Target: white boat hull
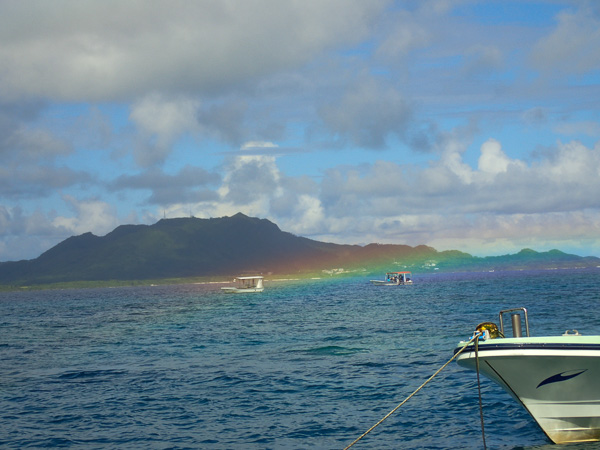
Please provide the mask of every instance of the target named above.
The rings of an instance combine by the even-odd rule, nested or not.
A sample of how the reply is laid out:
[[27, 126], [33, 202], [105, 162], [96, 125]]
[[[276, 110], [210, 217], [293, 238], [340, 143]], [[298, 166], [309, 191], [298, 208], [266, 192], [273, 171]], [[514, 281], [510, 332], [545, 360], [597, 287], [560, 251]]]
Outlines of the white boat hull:
[[411, 281], [403, 282], [394, 282], [388, 281], [374, 280], [370, 280], [370, 283], [374, 285], [387, 286], [394, 286], [412, 284], [412, 279]]
[[235, 286], [231, 287], [221, 287], [221, 290], [226, 293], [250, 293], [263, 292], [264, 289], [263, 278], [262, 276], [239, 276], [234, 279]]
[[226, 293], [246, 293], [263, 292], [264, 288], [263, 287], [257, 288], [259, 287], [253, 288], [244, 288], [226, 287], [222, 287], [221, 290]]
[[[579, 336], [568, 335], [552, 337], [532, 337], [497, 339], [490, 339], [479, 342], [479, 366], [482, 373], [500, 385], [529, 412], [549, 438], [557, 444], [600, 440], [600, 336]], [[474, 345], [470, 345], [457, 359], [459, 365], [475, 370], [476, 364]]]

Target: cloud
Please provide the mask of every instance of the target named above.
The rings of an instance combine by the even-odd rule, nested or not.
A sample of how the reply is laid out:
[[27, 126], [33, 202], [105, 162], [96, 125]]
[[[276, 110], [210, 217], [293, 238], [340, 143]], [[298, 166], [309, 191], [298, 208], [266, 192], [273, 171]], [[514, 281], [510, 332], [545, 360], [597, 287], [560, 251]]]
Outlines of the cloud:
[[596, 121], [582, 121], [578, 122], [562, 122], [556, 125], [556, 132], [569, 136], [570, 135], [585, 135], [596, 138], [600, 137], [600, 123]]
[[434, 33], [419, 20], [416, 15], [407, 11], [401, 11], [395, 14], [391, 14], [390, 21], [395, 24], [390, 26], [390, 31], [380, 45], [376, 52], [376, 57], [380, 59], [388, 60], [394, 60], [403, 59], [413, 51], [426, 47], [432, 42]]
[[43, 108], [43, 103], [24, 101], [22, 102], [0, 102], [0, 162], [6, 163], [12, 161], [24, 162], [29, 161], [51, 160], [57, 156], [66, 155], [72, 151], [71, 146], [66, 142], [56, 137], [48, 130], [33, 124], [38, 120]]
[[547, 108], [539, 107], [534, 107], [527, 110], [523, 113], [522, 117], [526, 124], [535, 125], [540, 125], [546, 123], [548, 120], [548, 112]]
[[111, 231], [121, 224], [115, 208], [109, 204], [103, 201], [95, 199], [78, 200], [73, 196], [64, 196], [64, 201], [69, 204], [76, 216], [71, 217], [57, 216], [52, 221], [52, 225], [57, 228], [61, 228], [76, 235], [91, 232], [98, 235], [103, 235]]
[[[129, 190], [152, 193], [145, 201], [161, 203], [165, 215], [172, 217], [192, 214], [201, 217], [218, 217], [242, 212], [253, 216], [269, 218], [286, 231], [321, 240], [340, 243], [405, 243], [411, 245], [428, 244], [440, 249], [456, 248], [476, 254], [495, 254], [522, 247], [541, 249], [592, 244], [600, 230], [600, 204], [596, 194], [600, 188], [600, 143], [591, 149], [575, 141], [557, 145], [547, 158], [528, 164], [521, 160], [509, 158], [498, 140], [490, 139], [481, 145], [478, 166], [471, 169], [454, 146], [426, 167], [382, 161], [357, 166], [339, 165], [326, 171], [319, 181], [305, 176], [289, 177], [280, 170], [277, 157], [266, 154], [242, 154], [229, 157], [222, 179], [200, 168], [188, 167], [171, 176], [153, 169], [134, 176], [117, 177], [110, 188], [117, 194]], [[45, 238], [30, 238], [44, 244], [88, 231], [103, 235], [124, 221], [109, 203], [94, 198], [80, 199], [64, 195], [63, 200], [70, 206], [72, 213], [43, 217], [39, 211], [28, 218], [22, 211], [1, 207], [0, 227], [5, 254], [25, 224], [46, 223]], [[277, 149], [276, 144], [269, 142], [248, 142], [245, 148]], [[155, 215], [142, 218], [146, 223], [158, 219]], [[138, 223], [139, 219], [132, 215], [129, 222]]]
[[62, 231], [59, 231], [50, 225], [47, 217], [39, 211], [27, 216], [20, 207], [8, 208], [0, 204], [0, 261], [28, 259], [40, 256], [40, 249], [46, 249], [53, 245], [61, 239], [67, 238]]
[[11, 2], [2, 4], [0, 18], [0, 37], [3, 43], [0, 52], [0, 97], [30, 96], [71, 101], [110, 101], [135, 98], [148, 92], [212, 92], [280, 70], [301, 65], [323, 51], [343, 43], [356, 42], [365, 37], [372, 20], [380, 13], [385, 3], [378, 1], [364, 2], [356, 0], [296, 1], [259, 0], [244, 2], [226, 0], [215, 2], [157, 1], [149, 8], [146, 3], [84, 0], [76, 2], [61, 0], [51, 3], [34, 0], [25, 4]]
[[224, 182], [220, 189], [221, 196], [224, 201], [240, 207], [259, 202], [263, 199], [272, 196], [277, 196], [280, 177], [280, 173], [276, 163], [275, 157], [262, 155], [243, 155], [231, 159], [226, 168], [226, 174], [224, 178]]
[[321, 118], [330, 131], [338, 140], [343, 142], [349, 140], [352, 145], [374, 149], [381, 149], [386, 147], [389, 137], [404, 138], [413, 118], [413, 109], [409, 101], [394, 88], [380, 86], [371, 80], [360, 84], [351, 89], [347, 89], [342, 96], [336, 103], [323, 106], [320, 111]]
[[241, 100], [229, 100], [216, 104], [212, 104], [198, 111], [197, 116], [198, 123], [202, 128], [203, 133], [207, 136], [216, 138], [232, 145], [237, 146], [241, 144], [251, 131], [245, 126], [245, 117], [248, 107], [245, 101]]
[[[595, 193], [600, 187], [600, 146], [588, 148], [576, 142], [557, 145], [549, 158], [530, 164], [518, 159], [509, 158], [498, 140], [490, 139], [482, 143], [477, 168], [471, 168], [462, 158], [459, 146], [449, 146], [437, 161], [424, 168], [413, 165], [379, 161], [358, 166], [340, 165], [325, 171], [320, 182], [304, 177], [288, 177], [279, 170], [276, 157], [258, 154], [242, 155], [231, 158], [219, 192], [219, 199], [201, 202], [186, 208], [203, 217], [231, 215], [238, 211], [271, 219], [283, 229], [300, 235], [338, 243], [367, 243], [371, 242], [439, 245], [441, 249], [458, 248], [480, 254], [485, 251], [495, 254], [507, 246], [519, 251], [518, 245], [551, 249], [558, 243], [592, 242], [600, 226], [599, 202]], [[552, 233], [546, 232], [544, 218], [552, 223]], [[573, 220], [573, 233], [567, 230], [569, 220]]]
[[478, 75], [494, 73], [503, 67], [504, 63], [504, 58], [502, 52], [498, 47], [489, 45], [487, 46], [481, 45], [477, 45], [469, 48], [465, 53], [466, 62], [463, 70], [466, 74], [473, 75]]
[[493, 175], [507, 172], [509, 165], [511, 161], [502, 150], [499, 142], [493, 139], [490, 139], [483, 144], [481, 148], [481, 155], [478, 162], [478, 169], [483, 172]]
[[554, 74], [574, 74], [579, 75], [592, 71], [597, 71], [600, 64], [600, 16], [597, 9], [592, 8], [591, 4], [582, 3], [579, 9], [561, 11], [557, 16], [558, 23], [555, 29], [548, 35], [540, 39], [533, 48], [531, 54], [533, 66], [548, 76], [554, 76]]
[[45, 213], [40, 210], [36, 210], [29, 214], [19, 207], [10, 208], [0, 205], [0, 260], [4, 261], [36, 258], [44, 251], [55, 245], [59, 242], [73, 235], [78, 235], [90, 231], [101, 235], [110, 231], [120, 224], [122, 219], [117, 218], [114, 209], [107, 203], [91, 199], [80, 201], [66, 195], [63, 200], [70, 205], [76, 216], [72, 217], [59, 216], [54, 212]]
[[169, 98], [156, 94], [151, 94], [132, 104], [130, 118], [139, 131], [138, 140], [134, 153], [135, 160], [142, 168], [162, 163], [171, 152], [174, 141], [184, 133], [198, 131], [198, 125], [196, 119], [197, 110], [200, 102], [187, 98]]
[[213, 185], [217, 185], [221, 179], [220, 175], [208, 171], [202, 168], [187, 165], [173, 175], [167, 174], [156, 168], [151, 169], [136, 175], [121, 175], [110, 183], [110, 190], [114, 192], [121, 192], [127, 190], [150, 192], [150, 196], [144, 202], [149, 205], [157, 205], [164, 207], [176, 204], [214, 200], [218, 197], [216, 193], [208, 188]]
[[65, 167], [32, 166], [22, 167], [11, 165], [0, 168], [0, 195], [6, 199], [16, 200], [36, 197], [43, 198], [51, 196], [56, 190], [80, 186], [85, 186], [94, 182], [94, 178], [86, 172], [73, 170]]
[[[0, 243], [14, 252], [17, 233], [25, 247], [84, 230], [106, 230], [114, 219], [150, 222], [164, 216], [218, 217], [239, 212], [271, 219], [287, 231], [316, 238], [354, 243], [376, 241], [421, 244], [480, 243], [489, 247], [529, 240], [544, 244], [542, 234], [566, 243], [568, 221], [574, 223], [570, 245], [585, 245], [598, 229], [599, 150], [596, 100], [600, 62], [599, 11], [593, 2], [514, 2], [510, 3], [433, 0], [420, 2], [343, 0], [257, 0], [121, 2], [115, 0], [0, 2], [0, 203], [6, 224]], [[33, 231], [36, 219], [45, 222], [42, 232]], [[563, 234], [544, 229], [544, 219]], [[30, 241], [20, 230], [33, 230]]]
[[[477, 170], [471, 169], [456, 152], [445, 153], [437, 162], [422, 170], [409, 166], [402, 166], [387, 162], [377, 162], [361, 169], [338, 167], [327, 172], [322, 184], [322, 202], [327, 218], [344, 220], [353, 217], [372, 223], [379, 220], [383, 223], [396, 223], [397, 235], [390, 235], [391, 225], [383, 231], [376, 227], [371, 230], [372, 238], [382, 232], [379, 236], [388, 236], [386, 241], [390, 242], [392, 236], [399, 237], [406, 234], [402, 229], [407, 224], [416, 224], [410, 233], [415, 234], [418, 227], [424, 227], [433, 236], [440, 227], [434, 220], [461, 223], [456, 229], [465, 226], [465, 217], [488, 217], [494, 213], [499, 217], [536, 216], [546, 212], [550, 214], [569, 214], [578, 210], [597, 210], [600, 205], [595, 193], [600, 187], [600, 148], [589, 149], [576, 142], [559, 145], [552, 158], [533, 165], [508, 158], [498, 141], [491, 139], [482, 144]], [[346, 230], [348, 235], [359, 235], [352, 231], [354, 224]], [[417, 234], [424, 239], [426, 235], [422, 232]]]

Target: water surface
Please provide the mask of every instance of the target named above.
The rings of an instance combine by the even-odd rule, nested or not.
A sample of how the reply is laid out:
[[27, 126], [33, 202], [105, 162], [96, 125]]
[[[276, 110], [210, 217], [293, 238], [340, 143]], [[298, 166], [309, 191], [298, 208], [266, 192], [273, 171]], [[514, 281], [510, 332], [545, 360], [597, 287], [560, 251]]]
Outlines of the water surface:
[[[527, 306], [532, 335], [562, 334], [569, 328], [584, 334], [600, 334], [600, 270], [544, 271], [414, 275], [414, 286], [370, 286], [368, 277], [336, 278], [302, 281], [266, 281], [263, 294], [222, 294], [218, 285], [187, 285], [0, 293], [0, 446], [7, 448], [71, 447], [80, 448], [317, 449], [344, 448], [408, 396], [451, 357], [457, 341], [470, 337], [477, 323], [496, 320], [499, 309]], [[360, 449], [404, 448], [419, 449], [482, 448], [476, 376], [453, 363], [432, 382], [353, 448]], [[498, 387], [484, 379], [482, 387], [487, 448], [510, 449], [525, 448], [556, 449], [523, 409]], [[600, 448], [597, 444], [577, 444], [568, 449]]]

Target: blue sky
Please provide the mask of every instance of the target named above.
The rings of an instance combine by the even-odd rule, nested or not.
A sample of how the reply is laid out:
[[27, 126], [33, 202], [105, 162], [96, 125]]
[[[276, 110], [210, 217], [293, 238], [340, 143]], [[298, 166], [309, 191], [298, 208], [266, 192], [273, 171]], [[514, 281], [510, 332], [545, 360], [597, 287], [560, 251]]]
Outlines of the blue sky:
[[361, 244], [374, 242], [432, 246], [439, 250], [456, 249], [480, 256], [513, 253], [525, 247], [543, 251], [555, 248], [584, 256], [600, 254], [600, 5], [594, 1], [429, 0], [417, 1], [308, 0], [164, 1], [34, 1], [0, 3], [0, 261], [34, 258], [66, 238], [88, 232], [102, 236], [121, 224], [151, 224], [164, 217], [221, 217], [241, 213], [274, 221], [284, 231], [327, 242]]

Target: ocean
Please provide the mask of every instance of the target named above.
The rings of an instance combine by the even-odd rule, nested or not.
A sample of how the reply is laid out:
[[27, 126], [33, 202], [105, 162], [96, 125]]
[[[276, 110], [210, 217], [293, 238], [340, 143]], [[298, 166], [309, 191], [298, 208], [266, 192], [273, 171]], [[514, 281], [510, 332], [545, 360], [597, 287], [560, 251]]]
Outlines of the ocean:
[[[497, 320], [501, 308], [528, 307], [531, 335], [557, 335], [573, 328], [586, 335], [600, 334], [600, 269], [543, 271], [413, 274], [413, 286], [386, 287], [369, 285], [369, 276], [332, 277], [310, 280], [266, 280], [263, 294], [221, 294], [219, 284], [209, 284], [8, 292], [0, 293], [0, 448], [28, 448], [287, 449], [343, 449], [393, 409], [452, 357], [455, 344], [471, 336], [477, 323]], [[351, 448], [356, 449], [483, 449], [476, 375], [453, 362], [389, 418]], [[528, 414], [500, 388], [483, 378], [482, 397], [487, 447], [497, 449], [556, 449]], [[568, 445], [569, 450], [600, 448], [598, 444]]]

